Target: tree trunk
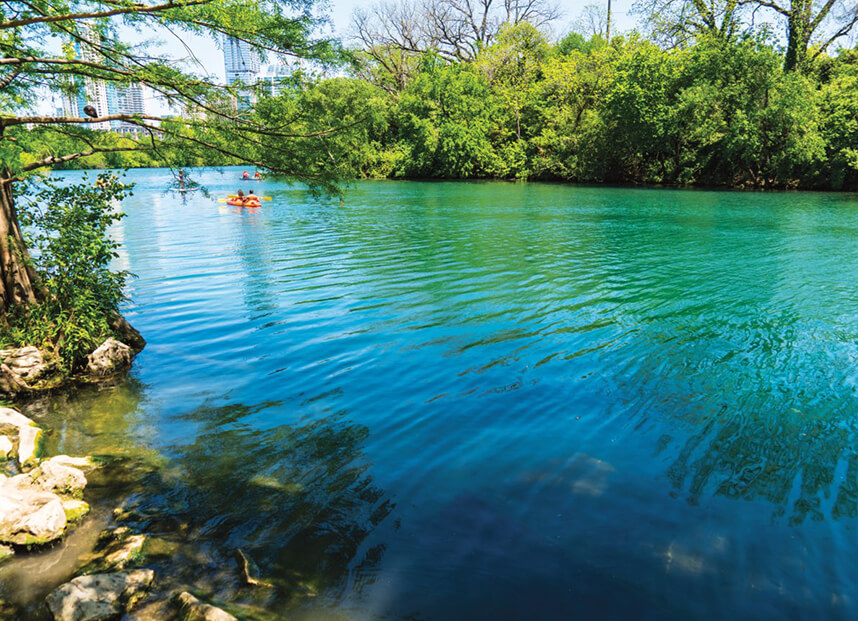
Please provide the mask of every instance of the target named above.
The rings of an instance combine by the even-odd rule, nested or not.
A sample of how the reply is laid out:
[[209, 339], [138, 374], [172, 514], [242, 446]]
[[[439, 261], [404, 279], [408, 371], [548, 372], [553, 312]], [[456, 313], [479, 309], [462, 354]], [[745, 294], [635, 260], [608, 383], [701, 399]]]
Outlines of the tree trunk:
[[788, 25], [787, 48], [784, 67], [787, 72], [800, 69], [806, 58], [811, 34], [811, 15], [812, 3], [808, 0], [793, 0], [788, 18]]
[[35, 303], [43, 296], [36, 273], [32, 266], [17, 220], [11, 182], [0, 184], [0, 319], [5, 323], [7, 314], [11, 309]]

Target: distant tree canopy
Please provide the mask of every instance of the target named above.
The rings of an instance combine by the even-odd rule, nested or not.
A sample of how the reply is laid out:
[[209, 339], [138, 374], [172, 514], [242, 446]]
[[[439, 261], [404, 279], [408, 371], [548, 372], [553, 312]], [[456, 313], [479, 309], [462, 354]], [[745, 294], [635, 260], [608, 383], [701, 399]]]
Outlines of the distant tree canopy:
[[[309, 80], [277, 97], [262, 99], [242, 120], [256, 127], [279, 127], [264, 139], [246, 142], [243, 156], [282, 170], [303, 170], [339, 177], [499, 178], [766, 188], [855, 189], [858, 179], [858, 51], [838, 48], [855, 27], [855, 0], [831, 0], [798, 6], [798, 0], [783, 6], [763, 0], [639, 0], [637, 10], [646, 12], [647, 33], [607, 37], [604, 10], [591, 4], [576, 19], [577, 28], [554, 43], [545, 28], [557, 22], [557, 5], [552, 2], [387, 0], [355, 12], [352, 76]], [[754, 10], [765, 11], [789, 33], [796, 23], [778, 8], [810, 20], [798, 44], [773, 36], [770, 26], [753, 27]], [[180, 152], [182, 161], [236, 161], [226, 149], [211, 151], [194, 142]], [[432, 20], [439, 10], [458, 17], [461, 37]], [[221, 129], [215, 122], [214, 131], [189, 124], [213, 143]], [[130, 160], [138, 155], [104, 153], [105, 160]], [[291, 132], [285, 136], [281, 120], [289, 119]]]

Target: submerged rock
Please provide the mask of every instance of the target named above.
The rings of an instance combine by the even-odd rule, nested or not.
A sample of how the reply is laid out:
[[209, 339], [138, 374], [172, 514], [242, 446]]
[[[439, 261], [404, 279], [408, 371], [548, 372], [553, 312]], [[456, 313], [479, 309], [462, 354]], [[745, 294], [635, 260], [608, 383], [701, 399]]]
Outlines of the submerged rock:
[[73, 457], [62, 454], [60, 455], [54, 456], [42, 462], [43, 463], [49, 462], [74, 468], [86, 470], [95, 468], [98, 465], [89, 457]]
[[61, 499], [53, 493], [17, 486], [10, 478], [0, 483], [0, 542], [18, 545], [37, 545], [51, 542], [62, 536], [68, 523]]
[[98, 558], [87, 567], [86, 571], [97, 571], [120, 570], [125, 569], [144, 557], [143, 549], [147, 542], [147, 536], [142, 534], [131, 535], [126, 533], [116, 538], [112, 537], [112, 533], [108, 533], [107, 538], [111, 540], [103, 549], [98, 552]]
[[50, 593], [46, 599], [47, 605], [56, 621], [99, 621], [116, 618], [134, 606], [148, 591], [154, 578], [154, 572], [150, 569], [142, 569], [126, 572], [82, 576], [62, 585]]
[[126, 369], [131, 365], [134, 354], [132, 348], [125, 344], [112, 338], [109, 338], [87, 357], [87, 372], [94, 377], [103, 378], [111, 376]]
[[10, 432], [17, 437], [17, 458], [20, 464], [24, 467], [35, 464], [40, 450], [42, 431], [34, 422], [13, 408], [0, 407], [0, 432], [7, 436]]
[[175, 602], [179, 609], [179, 621], [238, 621], [234, 616], [217, 607], [204, 603], [188, 592], [183, 592], [175, 597]]

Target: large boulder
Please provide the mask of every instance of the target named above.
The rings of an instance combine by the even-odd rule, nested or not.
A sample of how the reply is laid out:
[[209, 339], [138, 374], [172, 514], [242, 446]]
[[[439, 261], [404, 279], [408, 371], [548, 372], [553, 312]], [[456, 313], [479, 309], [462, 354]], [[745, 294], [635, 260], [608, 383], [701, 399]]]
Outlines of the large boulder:
[[38, 457], [42, 435], [42, 430], [31, 420], [12, 408], [0, 407], [0, 434], [10, 436], [17, 439], [17, 457], [20, 464], [25, 467], [34, 464]]
[[82, 576], [62, 585], [50, 593], [46, 599], [48, 607], [56, 621], [102, 621], [118, 618], [137, 603], [148, 592], [155, 575], [151, 569], [141, 569], [133, 571]]
[[37, 545], [51, 542], [62, 536], [68, 523], [61, 499], [55, 494], [16, 485], [11, 478], [0, 482], [0, 543], [23, 545]]
[[179, 611], [178, 619], [181, 621], [238, 621], [234, 616], [214, 606], [204, 603], [188, 592], [182, 592], [174, 599]]
[[139, 353], [145, 348], [146, 342], [140, 333], [120, 314], [114, 311], [108, 318], [108, 324], [115, 334], [123, 342], [128, 344], [134, 351]]
[[54, 362], [47, 360], [43, 352], [34, 346], [29, 346], [20, 348], [0, 350], [0, 391], [11, 395], [33, 391], [34, 384], [49, 377], [56, 366]]
[[87, 357], [87, 372], [94, 377], [101, 378], [109, 377], [128, 368], [132, 363], [134, 352], [131, 347], [123, 343], [112, 338], [109, 338]]
[[29, 383], [41, 378], [49, 368], [49, 364], [45, 360], [43, 353], [37, 348], [33, 346], [27, 346], [21, 348], [0, 350], [0, 360], [5, 365], [18, 377]]
[[67, 496], [76, 497], [81, 496], [86, 485], [87, 481], [85, 476], [81, 470], [50, 459], [41, 462], [38, 466], [26, 473], [12, 478], [9, 482], [20, 487], [27, 486], [44, 491]]

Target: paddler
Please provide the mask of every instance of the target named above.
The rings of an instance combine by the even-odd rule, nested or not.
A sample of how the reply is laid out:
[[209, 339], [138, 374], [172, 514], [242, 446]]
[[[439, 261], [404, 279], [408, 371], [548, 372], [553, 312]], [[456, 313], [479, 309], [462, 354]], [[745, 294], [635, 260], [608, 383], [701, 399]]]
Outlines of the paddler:
[[242, 174], [242, 179], [245, 180], [249, 180], [250, 178], [249, 174], [245, 169]]
[[252, 207], [256, 207], [260, 206], [260, 201], [259, 197], [254, 194], [253, 190], [250, 190], [246, 198], [245, 202], [245, 206]]

